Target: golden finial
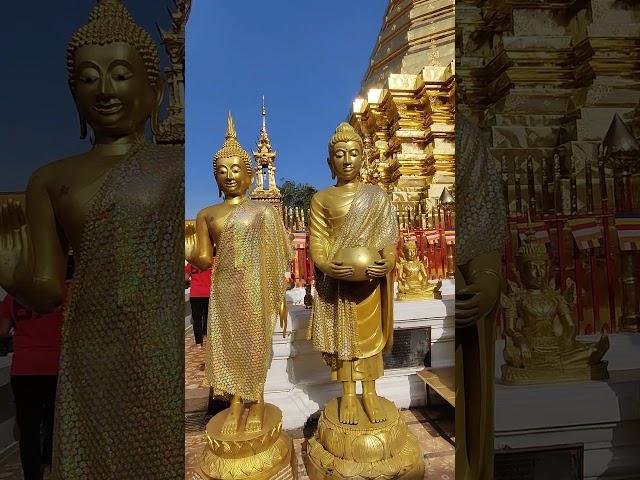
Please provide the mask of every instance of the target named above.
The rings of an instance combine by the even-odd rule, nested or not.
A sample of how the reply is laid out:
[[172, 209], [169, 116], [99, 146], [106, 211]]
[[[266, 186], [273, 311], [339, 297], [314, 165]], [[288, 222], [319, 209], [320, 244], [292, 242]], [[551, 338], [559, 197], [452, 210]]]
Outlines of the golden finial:
[[237, 134], [233, 119], [231, 112], [232, 111], [228, 111], [227, 125], [227, 129], [225, 135], [225, 139], [227, 140], [232, 139], [236, 139], [237, 141]]
[[74, 33], [67, 47], [67, 61], [69, 81], [72, 87], [74, 87], [75, 53], [79, 48], [89, 45], [102, 45], [120, 42], [127, 43], [136, 49], [144, 61], [150, 85], [156, 86], [160, 73], [160, 61], [157, 47], [149, 34], [135, 23], [134, 19], [120, 0], [98, 0], [97, 4], [90, 13], [88, 23], [82, 26]]
[[222, 147], [214, 156], [213, 162], [214, 176], [218, 159], [236, 156], [240, 157], [244, 162], [248, 174], [253, 176], [253, 166], [248, 153], [242, 148], [237, 139], [237, 134], [231, 111], [228, 111], [227, 126], [224, 143]]

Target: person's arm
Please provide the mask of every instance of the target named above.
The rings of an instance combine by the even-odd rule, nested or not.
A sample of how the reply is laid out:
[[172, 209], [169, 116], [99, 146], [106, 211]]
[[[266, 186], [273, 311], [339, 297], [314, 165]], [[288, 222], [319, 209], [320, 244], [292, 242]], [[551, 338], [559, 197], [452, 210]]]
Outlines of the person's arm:
[[13, 320], [11, 312], [11, 298], [8, 294], [4, 299], [0, 305], [0, 338], [3, 338], [9, 336], [13, 325]]

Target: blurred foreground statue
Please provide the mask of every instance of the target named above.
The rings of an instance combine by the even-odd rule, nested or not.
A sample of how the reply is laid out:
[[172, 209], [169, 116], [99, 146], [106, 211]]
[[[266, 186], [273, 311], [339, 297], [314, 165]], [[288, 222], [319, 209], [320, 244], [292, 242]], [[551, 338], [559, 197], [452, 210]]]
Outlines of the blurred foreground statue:
[[177, 319], [183, 314], [182, 270], [183, 148], [152, 145], [145, 139], [145, 124], [150, 120], [155, 131], [163, 93], [158, 53], [150, 36], [136, 24], [119, 0], [101, 0], [92, 11], [88, 22], [73, 35], [67, 50], [69, 85], [78, 109], [82, 138], [90, 126], [92, 147], [88, 152], [50, 163], [33, 173], [26, 190], [26, 218], [19, 214], [19, 204], [3, 205], [0, 284], [21, 302], [40, 312], [50, 311], [62, 303], [68, 248], [72, 247], [76, 260], [76, 271], [65, 312], [61, 362], [54, 432], [53, 478], [62, 480], [99, 479], [179, 478], [184, 475], [183, 436], [183, 331]]
[[493, 480], [494, 428], [494, 390], [495, 324], [501, 289], [502, 273], [501, 258], [506, 226], [506, 214], [497, 169], [493, 166], [479, 129], [458, 113], [456, 120], [456, 209], [457, 221], [456, 252], [456, 337], [456, 478], [464, 480]]
[[[544, 244], [534, 241], [534, 235], [531, 231], [517, 254], [517, 266], [522, 287], [512, 284], [510, 296], [502, 295], [502, 304], [506, 314], [506, 334], [508, 339], [505, 345], [504, 356], [506, 364], [502, 368], [502, 382], [509, 384], [530, 384], [604, 379], [608, 378], [607, 363], [601, 360], [609, 347], [609, 340], [605, 333], [598, 342], [578, 342], [570, 308], [574, 301], [575, 293], [575, 283], [562, 295], [549, 287], [549, 258]], [[556, 323], [560, 328], [560, 334], [556, 333]]]
[[[322, 353], [332, 372], [332, 379], [342, 382], [343, 396], [326, 404], [319, 421], [317, 436], [309, 441], [306, 460], [308, 473], [311, 479], [366, 479], [383, 478], [422, 479], [424, 464], [417, 440], [410, 432], [393, 403], [377, 395], [374, 382], [384, 374], [382, 352], [390, 350], [393, 339], [393, 272], [396, 262], [396, 250], [399, 234], [396, 214], [387, 194], [377, 186], [361, 183], [359, 174], [363, 161], [363, 140], [348, 123], [339, 125], [329, 143], [329, 166], [337, 185], [316, 193], [312, 200], [310, 214], [310, 253], [317, 269], [316, 288], [309, 331], [314, 348]], [[362, 382], [362, 396], [356, 395], [356, 381]]]
[[[286, 273], [290, 267], [293, 253], [291, 242], [280, 217], [273, 207], [264, 202], [251, 200], [247, 196], [253, 177], [252, 161], [238, 142], [233, 121], [229, 113], [225, 143], [214, 159], [213, 172], [220, 192], [224, 194], [224, 202], [203, 209], [197, 214], [195, 231], [185, 236], [185, 254], [188, 261], [203, 270], [212, 266], [212, 253], [215, 245], [216, 258], [212, 279], [208, 326], [206, 377], [215, 395], [231, 395], [231, 406], [214, 417], [207, 426], [207, 445], [199, 463], [199, 476], [206, 479], [291, 479], [297, 476], [292, 440], [282, 432], [282, 413], [277, 407], [265, 403], [263, 398], [266, 376], [272, 360], [272, 340], [278, 315], [285, 334], [286, 330]], [[250, 404], [247, 412], [244, 403], [245, 399]]]

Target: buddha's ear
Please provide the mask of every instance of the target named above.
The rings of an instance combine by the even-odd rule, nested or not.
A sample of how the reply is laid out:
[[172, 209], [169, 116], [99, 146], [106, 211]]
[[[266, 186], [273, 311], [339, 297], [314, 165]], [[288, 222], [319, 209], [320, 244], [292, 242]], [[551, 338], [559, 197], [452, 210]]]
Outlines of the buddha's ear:
[[87, 123], [85, 118], [83, 117], [78, 108], [75, 93], [75, 89], [73, 81], [70, 78], [68, 81], [68, 86], [77, 108], [80, 127], [80, 139], [84, 140], [87, 136]]
[[334, 168], [330, 157], [327, 157], [327, 162], [329, 167], [331, 171], [332, 177], [332, 179], [335, 179], [336, 175], [335, 174]]
[[156, 94], [155, 105], [151, 114], [151, 129], [154, 136], [158, 135], [160, 132], [159, 114], [163, 101], [164, 97], [165, 85], [163, 76], [158, 76], [155, 87], [155, 96]]
[[156, 92], [156, 108], [159, 110], [163, 102], [165, 93], [165, 80], [163, 76], [159, 74], [156, 84], [155, 88]]

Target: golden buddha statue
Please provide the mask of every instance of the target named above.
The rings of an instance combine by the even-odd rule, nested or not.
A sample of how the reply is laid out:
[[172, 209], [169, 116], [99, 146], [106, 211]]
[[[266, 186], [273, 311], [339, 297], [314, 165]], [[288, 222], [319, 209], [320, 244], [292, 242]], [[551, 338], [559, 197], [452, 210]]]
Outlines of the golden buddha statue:
[[414, 239], [403, 242], [403, 256], [398, 263], [398, 300], [412, 300], [435, 299], [441, 299], [442, 295], [440, 289], [442, 282], [438, 281], [434, 283], [429, 283], [428, 274], [424, 264], [417, 259], [417, 245]]
[[73, 249], [77, 267], [66, 305], [62, 337], [62, 357], [57, 392], [52, 479], [98, 479], [178, 478], [184, 474], [183, 412], [181, 407], [184, 388], [182, 345], [184, 333], [177, 321], [183, 310], [181, 271], [183, 192], [183, 148], [148, 144], [144, 134], [148, 120], [155, 131], [164, 90], [157, 50], [149, 34], [139, 27], [119, 0], [100, 0], [94, 8], [87, 23], [74, 34], [67, 48], [68, 81], [79, 115], [82, 138], [91, 129], [91, 148], [86, 152], [49, 163], [33, 173], [26, 189], [26, 217], [15, 203], [2, 206], [0, 285], [22, 303], [39, 312], [49, 311], [62, 304], [68, 249]]
[[551, 289], [548, 282], [549, 270], [549, 257], [544, 245], [534, 240], [534, 234], [530, 233], [518, 252], [516, 260], [522, 287], [510, 282], [512, 291], [509, 296], [502, 295], [502, 305], [506, 314], [505, 331], [507, 338], [504, 351], [505, 364], [502, 368], [502, 381], [507, 384], [529, 384], [562, 382], [574, 380], [591, 380], [608, 378], [607, 363], [601, 360], [609, 347], [609, 340], [605, 333], [598, 342], [577, 342], [576, 337], [576, 330], [570, 311], [571, 299], [575, 294], [575, 284], [563, 295]]
[[[395, 211], [387, 194], [378, 186], [362, 183], [359, 175], [363, 160], [363, 140], [348, 123], [341, 123], [329, 143], [329, 166], [336, 185], [316, 193], [311, 201], [309, 226], [310, 253], [316, 268], [316, 294], [313, 303], [308, 335], [315, 349], [321, 352], [332, 373], [332, 379], [342, 382], [343, 396], [326, 404], [319, 423], [317, 437], [310, 440], [306, 458], [308, 475], [312, 478], [377, 478], [384, 472], [391, 478], [421, 478], [424, 466], [417, 441], [408, 431], [395, 406], [377, 394], [374, 382], [384, 375], [382, 353], [391, 348], [393, 337], [393, 285], [392, 274], [396, 261], [396, 251], [399, 234]], [[362, 382], [362, 396], [356, 394], [356, 381]]]
[[456, 116], [456, 206], [457, 228], [456, 232], [455, 313], [456, 330], [455, 337], [456, 357], [455, 364], [456, 386], [456, 478], [463, 480], [492, 479], [494, 462], [494, 394], [495, 328], [502, 282], [502, 257], [506, 228], [506, 214], [501, 182], [479, 128], [458, 112]]
[[[254, 177], [251, 159], [238, 142], [233, 120], [229, 112], [224, 146], [215, 154], [213, 165], [214, 178], [225, 201], [202, 209], [197, 215], [195, 232], [185, 236], [186, 260], [203, 270], [212, 267], [212, 253], [215, 246], [216, 256], [212, 280], [208, 319], [208, 336], [205, 371], [207, 382], [212, 386], [214, 395], [231, 395], [231, 406], [213, 418], [207, 427], [208, 444], [200, 463], [200, 475], [206, 478], [246, 479], [266, 479], [275, 474], [283, 474], [282, 478], [294, 478], [295, 472], [291, 465], [293, 459], [291, 439], [281, 433], [281, 410], [264, 402], [264, 387], [272, 356], [272, 339], [278, 315], [285, 334], [287, 312], [285, 299], [286, 277], [292, 258], [292, 245], [279, 215], [268, 203], [248, 199], [247, 193]], [[250, 405], [245, 416], [245, 399]]]

